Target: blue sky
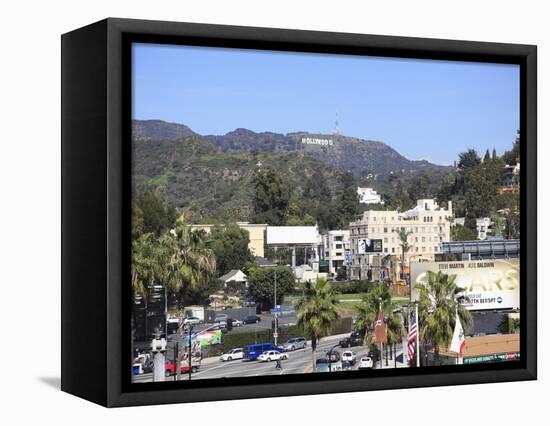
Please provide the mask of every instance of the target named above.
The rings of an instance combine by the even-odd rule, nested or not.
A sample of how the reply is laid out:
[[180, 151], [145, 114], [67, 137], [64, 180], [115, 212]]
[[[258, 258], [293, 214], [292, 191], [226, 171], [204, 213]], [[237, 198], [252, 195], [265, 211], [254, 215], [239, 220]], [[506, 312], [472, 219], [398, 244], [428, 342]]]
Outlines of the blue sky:
[[471, 147], [482, 153], [495, 147], [499, 154], [511, 147], [519, 125], [519, 66], [511, 65], [312, 54], [144, 44], [135, 44], [133, 48], [133, 115], [134, 119], [157, 119], [186, 124], [199, 134], [222, 134], [240, 127], [255, 131], [331, 133], [338, 112], [341, 134], [382, 141], [410, 159], [426, 159], [439, 164], [449, 164], [457, 158], [457, 154]]

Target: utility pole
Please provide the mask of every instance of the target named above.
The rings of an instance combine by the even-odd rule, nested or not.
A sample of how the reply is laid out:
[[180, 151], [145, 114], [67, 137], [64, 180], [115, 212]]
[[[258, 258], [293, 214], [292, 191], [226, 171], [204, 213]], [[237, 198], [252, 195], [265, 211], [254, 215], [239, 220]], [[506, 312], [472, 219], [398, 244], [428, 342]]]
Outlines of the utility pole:
[[[382, 346], [382, 342], [380, 342], [380, 359], [379, 361], [380, 369], [384, 368], [382, 366], [382, 359], [383, 353]], [[382, 312], [381, 303], [381, 297], [379, 297], [379, 312]]]
[[189, 368], [188, 373], [189, 380], [191, 380], [192, 370], [192, 325], [190, 322], [188, 325], [189, 342], [188, 347], [188, 364]]
[[277, 270], [275, 266], [274, 275], [274, 323], [275, 327], [273, 335], [274, 339], [274, 343], [276, 347], [277, 345], [278, 333], [278, 312], [276, 311], [277, 307]]
[[174, 356], [173, 363], [175, 367], [174, 381], [177, 381], [180, 375], [180, 369], [178, 368], [179, 364], [179, 343], [180, 342], [176, 341], [174, 347]]

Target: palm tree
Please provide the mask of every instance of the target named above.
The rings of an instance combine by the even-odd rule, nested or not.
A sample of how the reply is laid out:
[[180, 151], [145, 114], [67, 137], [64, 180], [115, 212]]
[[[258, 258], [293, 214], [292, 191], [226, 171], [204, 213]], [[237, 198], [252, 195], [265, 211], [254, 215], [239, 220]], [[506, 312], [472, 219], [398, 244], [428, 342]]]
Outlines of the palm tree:
[[201, 231], [194, 231], [190, 228], [186, 226], [180, 226], [159, 237], [159, 242], [160, 248], [156, 254], [158, 270], [158, 276], [161, 282], [168, 286], [172, 293], [176, 294], [189, 287], [194, 288], [207, 283], [214, 273], [216, 269], [216, 259], [213, 251], [207, 247], [207, 243], [204, 238], [205, 234]]
[[418, 305], [419, 313], [419, 338], [425, 342], [430, 342], [433, 346], [437, 365], [439, 358], [440, 347], [448, 348], [451, 342], [454, 331], [456, 316], [457, 311], [465, 333], [472, 323], [472, 318], [470, 312], [459, 301], [460, 295], [464, 290], [456, 285], [456, 275], [452, 275], [446, 274], [440, 271], [436, 272], [428, 271], [426, 280], [424, 284], [417, 284], [415, 287], [419, 293]]
[[316, 367], [316, 361], [315, 354], [317, 343], [321, 338], [330, 334], [333, 322], [339, 317], [337, 306], [338, 302], [331, 284], [324, 279], [317, 279], [314, 285], [309, 281], [304, 284], [302, 297], [301, 295], [296, 303], [297, 319], [297, 324], [302, 327], [311, 340], [312, 352], [312, 366], [314, 372]]
[[402, 259], [401, 264], [401, 274], [403, 274], [403, 272], [405, 264], [405, 254], [410, 250], [411, 246], [408, 241], [408, 237], [412, 234], [412, 231], [408, 231], [403, 227], [402, 226], [399, 230], [398, 235], [400, 242]]
[[381, 307], [386, 322], [388, 343], [395, 348], [395, 344], [398, 343], [405, 332], [401, 319], [396, 312], [399, 308], [392, 300], [390, 292], [387, 286], [383, 284], [372, 286], [357, 307], [357, 317], [355, 325], [356, 329], [364, 333], [364, 346], [371, 346], [376, 318], [378, 311]]

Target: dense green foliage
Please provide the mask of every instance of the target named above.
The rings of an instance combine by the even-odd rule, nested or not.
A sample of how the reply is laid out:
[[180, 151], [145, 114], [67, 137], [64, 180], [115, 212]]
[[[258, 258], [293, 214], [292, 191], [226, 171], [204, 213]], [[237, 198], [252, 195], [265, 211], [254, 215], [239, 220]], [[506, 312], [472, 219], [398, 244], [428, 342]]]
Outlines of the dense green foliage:
[[235, 224], [221, 225], [213, 227], [210, 237], [211, 242], [210, 246], [216, 256], [218, 275], [222, 275], [232, 270], [244, 270], [247, 263], [253, 261], [253, 258], [248, 247], [249, 239], [249, 233]]
[[295, 278], [291, 268], [281, 266], [279, 267], [273, 267], [265, 268], [259, 267], [251, 269], [248, 274], [249, 285], [248, 290], [249, 295], [253, 297], [264, 311], [274, 306], [275, 283], [277, 294], [277, 304], [281, 304], [285, 296], [289, 294], [293, 289], [295, 285]]

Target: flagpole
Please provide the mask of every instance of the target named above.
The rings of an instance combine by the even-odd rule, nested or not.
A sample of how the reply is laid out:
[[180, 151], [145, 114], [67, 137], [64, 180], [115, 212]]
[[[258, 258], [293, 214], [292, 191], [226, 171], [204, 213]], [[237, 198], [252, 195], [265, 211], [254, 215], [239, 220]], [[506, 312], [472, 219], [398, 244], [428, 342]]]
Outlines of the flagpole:
[[[380, 369], [382, 369], [383, 362], [382, 361], [382, 355], [383, 357], [382, 348], [382, 342], [380, 342], [380, 357], [379, 361], [380, 365]], [[381, 298], [379, 298], [379, 312], [382, 312], [381, 305]]]
[[416, 366], [420, 368], [420, 353], [419, 340], [420, 328], [419, 324], [418, 307], [418, 302], [416, 302], [415, 305], [415, 317], [417, 330], [416, 333]]

